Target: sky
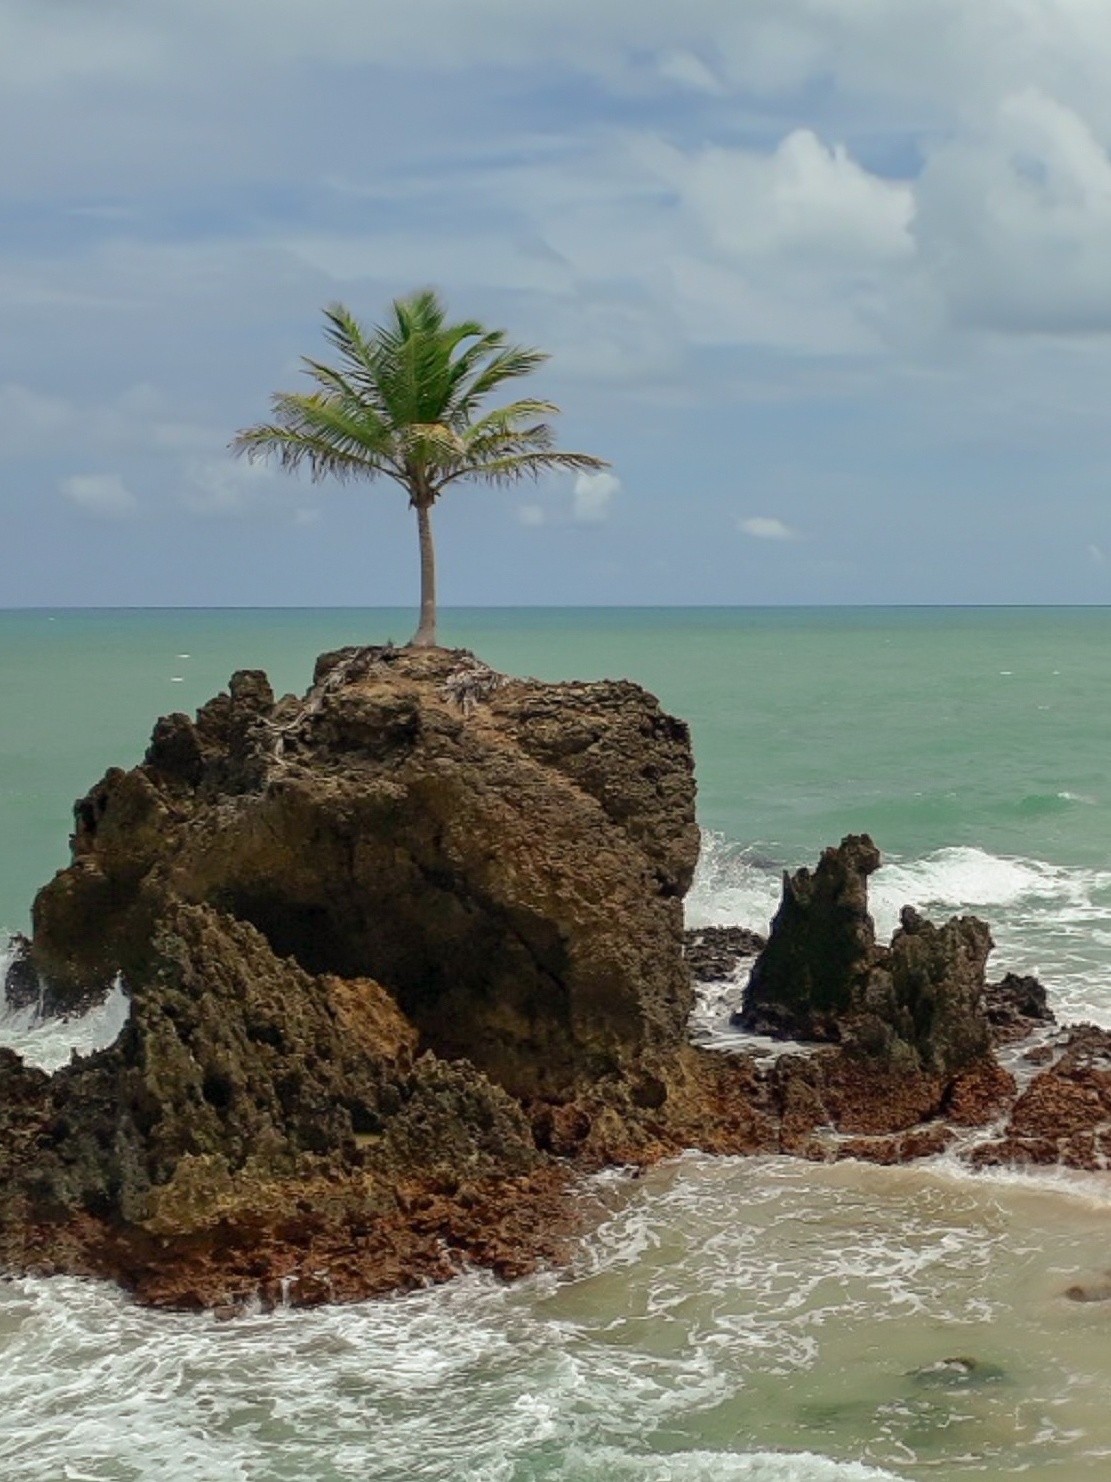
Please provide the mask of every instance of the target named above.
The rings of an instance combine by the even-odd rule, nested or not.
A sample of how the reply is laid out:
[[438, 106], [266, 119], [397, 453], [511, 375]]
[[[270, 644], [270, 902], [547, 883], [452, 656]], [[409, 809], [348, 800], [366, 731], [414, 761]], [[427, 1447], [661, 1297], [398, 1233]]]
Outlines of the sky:
[[0, 0], [0, 605], [398, 605], [416, 601], [417, 548], [414, 518], [394, 485], [331, 488], [230, 458], [235, 431], [266, 416], [271, 393], [302, 387], [301, 356], [325, 354], [322, 308], [337, 300], [374, 325], [395, 297], [431, 284], [458, 318], [476, 317], [552, 354], [531, 389], [558, 402], [560, 445], [608, 459], [609, 472], [505, 490], [455, 486], [434, 511], [443, 604], [1107, 603], [1111, 597], [1111, 10], [1107, 0], [313, 0]]

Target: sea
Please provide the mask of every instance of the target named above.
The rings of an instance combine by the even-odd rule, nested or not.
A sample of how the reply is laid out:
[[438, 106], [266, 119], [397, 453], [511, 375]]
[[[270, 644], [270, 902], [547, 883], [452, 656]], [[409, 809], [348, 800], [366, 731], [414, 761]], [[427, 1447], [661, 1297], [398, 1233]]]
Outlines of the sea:
[[[778, 1158], [716, 1159], [692, 1153], [649, 1171], [610, 1170], [584, 1192], [593, 1216], [571, 1266], [506, 1285], [479, 1271], [406, 1296], [348, 1307], [250, 1312], [235, 1320], [141, 1310], [110, 1284], [65, 1279], [0, 1279], [0, 1477], [10, 1482], [810, 1482], [927, 1478], [1086, 1482], [1111, 1475], [1111, 1301], [1069, 1301], [1070, 1285], [1111, 1286], [1111, 1174], [970, 1172], [946, 1156], [913, 1167], [815, 1166]], [[937, 919], [971, 910], [992, 923], [995, 972], [1037, 973], [1061, 1018], [1111, 1025], [1111, 608], [464, 609], [443, 612], [441, 638], [509, 673], [549, 679], [632, 677], [692, 726], [703, 854], [687, 904], [687, 923], [767, 927], [783, 877], [849, 832], [870, 832], [885, 855], [871, 892], [879, 930], [889, 932], [906, 902]], [[136, 763], [158, 714], [196, 708], [241, 667], [266, 668], [278, 691], [305, 689], [317, 653], [343, 644], [406, 640], [414, 614], [389, 610], [70, 610], [0, 611], [0, 926], [25, 932], [34, 890], [66, 862], [72, 803], [110, 766]], [[0, 1039], [47, 1067], [112, 1040], [128, 1013], [120, 993], [82, 1020], [40, 1022], [31, 1010], [0, 1015]], [[740, 1048], [726, 1026], [737, 983], [704, 988], [691, 1033], [726, 1055]]]

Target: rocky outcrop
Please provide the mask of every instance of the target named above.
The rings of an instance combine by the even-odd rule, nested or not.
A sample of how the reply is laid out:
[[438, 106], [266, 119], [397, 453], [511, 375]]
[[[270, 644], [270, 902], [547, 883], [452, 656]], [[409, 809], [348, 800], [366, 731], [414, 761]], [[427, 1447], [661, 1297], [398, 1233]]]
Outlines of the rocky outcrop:
[[997, 983], [986, 985], [985, 1004], [992, 1042], [998, 1045], [1009, 1044], [1024, 1039], [1037, 1029], [1052, 1025], [1057, 1021], [1049, 1006], [1046, 988], [1033, 976], [1008, 973]]
[[993, 944], [988, 926], [972, 917], [954, 919], [938, 928], [907, 906], [889, 948], [877, 944], [867, 898], [867, 879], [880, 865], [880, 852], [867, 835], [846, 837], [838, 848], [825, 849], [815, 872], [805, 869], [784, 878], [784, 894], [766, 947], [755, 963], [736, 1021], [749, 1032], [842, 1045], [900, 1075], [925, 1076], [945, 1085], [959, 1072], [988, 1055], [991, 1041], [985, 1007], [985, 965]]
[[969, 1155], [977, 1165], [1059, 1165], [1090, 1171], [1111, 1169], [1111, 1032], [1089, 1025], [1078, 1025], [1060, 1035], [1055, 1043], [1044, 1043], [1027, 1057], [1030, 1063], [1041, 1066], [1012, 1105], [996, 1137], [976, 1143]]
[[686, 729], [635, 684], [549, 685], [504, 679], [465, 653], [381, 648], [325, 655], [307, 697], [276, 702], [264, 675], [247, 670], [196, 715], [162, 718], [140, 767], [111, 771], [76, 805], [73, 861], [35, 899], [33, 943], [20, 954], [9, 988], [69, 1012], [122, 978], [131, 999], [131, 1019], [113, 1047], [46, 1076], [6, 1053], [0, 1060], [0, 1257], [10, 1269], [114, 1274], [147, 1301], [223, 1307], [256, 1295], [302, 1302], [365, 1295], [443, 1277], [473, 1261], [510, 1275], [558, 1254], [573, 1218], [566, 1191], [573, 1170], [655, 1158], [696, 1141], [736, 1152], [774, 1138], [735, 1087], [737, 1071], [685, 1047], [692, 984], [682, 956], [681, 902], [697, 858], [693, 771]]
[[388, 984], [428, 1050], [470, 1060], [518, 1096], [557, 1094], [621, 1069], [631, 1058], [681, 1043], [692, 997], [680, 953], [681, 903], [698, 857], [688, 731], [632, 683], [550, 686], [502, 679], [464, 654], [378, 649], [324, 656], [308, 701], [275, 704], [264, 675], [243, 672], [192, 721], [180, 714], [159, 722], [142, 767], [107, 775], [77, 806], [73, 861], [35, 901], [32, 959], [56, 1005], [104, 987], [118, 971], [135, 984], [151, 974], [150, 944], [168, 899], [208, 904], [259, 929], [277, 955], [292, 957], [307, 973], [370, 977]]
[[[72, 862], [35, 899], [33, 940], [18, 952], [7, 985], [12, 999], [70, 1012], [121, 979], [131, 1000], [130, 1020], [114, 1045], [48, 1076], [0, 1050], [0, 1263], [12, 1270], [112, 1275], [150, 1303], [234, 1311], [245, 1302], [346, 1300], [442, 1279], [475, 1262], [509, 1277], [561, 1257], [582, 1207], [568, 1194], [577, 1175], [612, 1164], [644, 1165], [684, 1148], [897, 1161], [934, 1154], [979, 1120], [1013, 1117], [1001, 1149], [1050, 1141], [991, 1054], [982, 975], [991, 936], [971, 917], [935, 927], [907, 909], [890, 948], [876, 945], [865, 884], [880, 858], [869, 838], [852, 838], [791, 879], [767, 945], [736, 928], [682, 936], [682, 900], [697, 861], [693, 768], [686, 728], [632, 683], [550, 685], [504, 678], [463, 652], [372, 648], [324, 655], [306, 697], [276, 700], [264, 675], [246, 670], [195, 715], [160, 719], [140, 767], [111, 770], [76, 806]], [[693, 974], [722, 980], [762, 945], [744, 1004], [747, 1026], [818, 1043], [771, 1059], [698, 1050], [686, 1043]], [[1054, 1068], [1059, 1104], [1104, 1105], [1092, 1055]], [[1038, 1016], [1037, 993], [1015, 981], [990, 1000], [1001, 1035]], [[1077, 1127], [1101, 1150], [1102, 1122]]]
[[686, 962], [694, 979], [705, 983], [732, 979], [742, 965], [750, 962], [766, 947], [766, 939], [759, 934], [745, 927], [717, 925], [687, 930], [684, 935]]

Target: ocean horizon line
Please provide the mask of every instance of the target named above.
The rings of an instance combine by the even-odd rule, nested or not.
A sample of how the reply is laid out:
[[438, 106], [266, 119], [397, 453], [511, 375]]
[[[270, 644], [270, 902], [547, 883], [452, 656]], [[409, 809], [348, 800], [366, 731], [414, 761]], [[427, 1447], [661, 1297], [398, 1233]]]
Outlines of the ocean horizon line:
[[[572, 603], [558, 604], [522, 603], [440, 604], [439, 613], [524, 612], [657, 612], [900, 611], [1111, 611], [1111, 603], [1021, 602], [956, 602], [854, 603], [837, 602], [785, 603]], [[315, 612], [415, 612], [416, 603], [374, 604], [214, 604], [88, 604], [0, 605], [0, 614], [68, 613], [213, 612]]]

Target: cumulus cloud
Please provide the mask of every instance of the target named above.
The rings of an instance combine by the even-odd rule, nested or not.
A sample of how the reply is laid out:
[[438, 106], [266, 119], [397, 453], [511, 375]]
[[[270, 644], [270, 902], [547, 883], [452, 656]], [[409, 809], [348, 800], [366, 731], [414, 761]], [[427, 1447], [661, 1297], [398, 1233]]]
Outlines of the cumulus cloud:
[[810, 129], [797, 129], [786, 135], [772, 152], [714, 146], [698, 152], [678, 174], [682, 194], [716, 245], [737, 256], [792, 256], [827, 262], [846, 261], [854, 265], [905, 258], [914, 251], [909, 229], [914, 209], [913, 194], [907, 183], [882, 179], [864, 169], [841, 143], [827, 144]]
[[1039, 89], [1029, 89], [1003, 98], [985, 125], [948, 141], [932, 153], [916, 189], [918, 209], [914, 230], [924, 265], [957, 321], [1003, 331], [1066, 334], [1111, 330], [1111, 159], [1091, 125], [1072, 108]]
[[138, 512], [139, 502], [118, 473], [74, 475], [63, 479], [59, 486], [61, 494], [71, 503], [86, 513], [99, 518], [114, 519], [128, 518]]
[[576, 478], [573, 494], [573, 519], [580, 523], [601, 523], [608, 519], [613, 499], [621, 491], [621, 482], [614, 474], [605, 471], [590, 473], [581, 473]]
[[766, 516], [751, 516], [738, 519], [737, 527], [743, 533], [756, 539], [782, 541], [796, 539], [797, 532], [778, 518]]

